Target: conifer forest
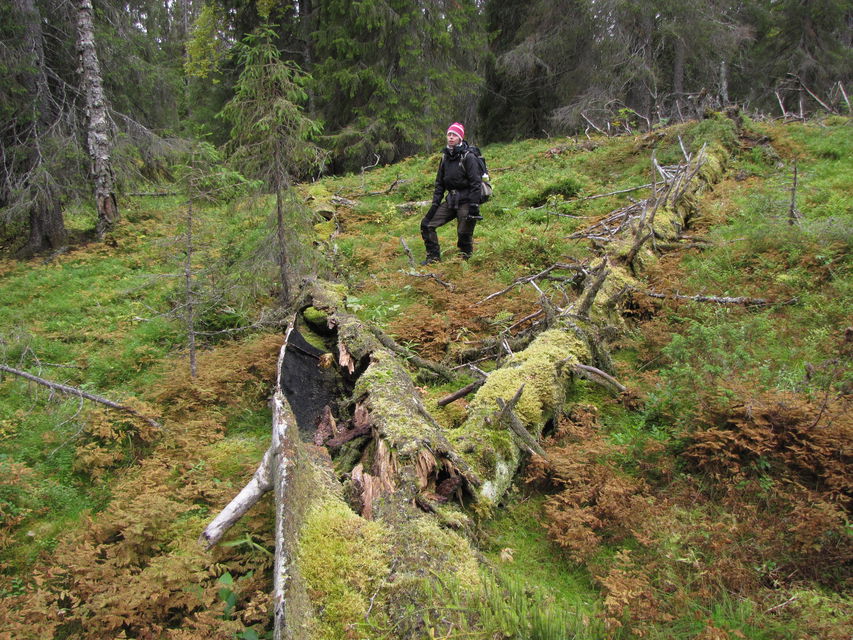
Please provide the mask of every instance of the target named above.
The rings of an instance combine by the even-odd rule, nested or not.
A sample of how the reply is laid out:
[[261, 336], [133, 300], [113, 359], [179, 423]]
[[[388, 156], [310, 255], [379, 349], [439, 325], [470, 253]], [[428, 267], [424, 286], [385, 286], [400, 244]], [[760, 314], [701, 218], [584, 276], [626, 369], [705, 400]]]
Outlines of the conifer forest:
[[0, 640], [849, 640], [853, 635], [853, 251], [853, 3], [843, 0], [127, 0], [10, 0], [0, 3]]

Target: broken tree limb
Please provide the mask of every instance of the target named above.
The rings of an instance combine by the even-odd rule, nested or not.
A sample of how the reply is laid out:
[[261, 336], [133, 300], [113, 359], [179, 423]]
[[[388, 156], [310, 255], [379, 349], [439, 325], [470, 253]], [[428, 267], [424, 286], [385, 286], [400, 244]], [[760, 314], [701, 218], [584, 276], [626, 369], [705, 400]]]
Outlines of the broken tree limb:
[[119, 404], [101, 396], [89, 393], [79, 388], [59, 383], [53, 382], [35, 375], [4, 365], [0, 365], [0, 371], [6, 372], [23, 378], [64, 394], [77, 396], [129, 414], [143, 420], [152, 426], [158, 429], [162, 429], [162, 425], [154, 419], [143, 415], [130, 407]]
[[219, 543], [226, 532], [250, 510], [260, 499], [267, 492], [273, 489], [271, 468], [273, 456], [271, 448], [266, 451], [260, 464], [249, 483], [244, 486], [238, 494], [206, 527], [199, 538], [199, 542], [209, 549]]
[[609, 259], [605, 256], [601, 263], [593, 272], [595, 275], [595, 279], [587, 289], [579, 305], [577, 312], [578, 316], [585, 319], [589, 317], [589, 312], [597, 295], [610, 271], [608, 268], [609, 264]]
[[442, 407], [475, 391], [481, 386], [482, 386], [485, 381], [484, 379], [479, 379], [442, 398], [437, 402], [438, 406]]
[[573, 367], [574, 372], [578, 375], [606, 387], [619, 393], [626, 391], [626, 387], [620, 383], [611, 375], [597, 368], [590, 365], [580, 364], [575, 364]]
[[586, 266], [581, 264], [561, 263], [556, 263], [535, 274], [518, 278], [509, 286], [497, 292], [493, 293], [476, 303], [478, 305], [505, 294], [517, 286], [536, 281], [536, 280], [548, 277], [554, 270], [561, 270], [574, 271], [582, 274], [586, 274], [587, 270]]
[[400, 241], [406, 255], [409, 264], [412, 269], [416, 268], [415, 258], [411, 250], [403, 237], [400, 237]]
[[652, 183], [651, 183], [614, 191], [574, 199], [566, 200], [565, 204], [580, 202], [618, 195], [619, 195], [653, 187]]
[[275, 446], [283, 440], [280, 433], [287, 429], [283, 419], [284, 409], [284, 398], [281, 388], [281, 369], [289, 338], [295, 324], [292, 319], [278, 355], [276, 387], [271, 403], [272, 407], [272, 444], [265, 453], [260, 464], [250, 480], [237, 495], [214, 519], [204, 530], [198, 541], [208, 548], [215, 546], [229, 529], [258, 502], [263, 495], [274, 488], [276, 476], [274, 470], [275, 465], [281, 462]]
[[683, 300], [697, 302], [707, 302], [721, 304], [733, 304], [749, 306], [765, 306], [779, 304], [794, 304], [799, 301], [796, 297], [786, 301], [775, 301], [761, 298], [741, 297], [724, 297], [700, 295], [695, 295], [691, 296], [678, 294], [666, 293], [661, 293], [644, 290], [634, 287], [629, 287], [629, 290], [654, 298], [661, 299]]
[[438, 277], [435, 273], [421, 273], [414, 271], [404, 271], [403, 273], [412, 277], [421, 278], [426, 278], [434, 280], [439, 284], [444, 287], [451, 291], [455, 290], [455, 286], [453, 283], [447, 282]]
[[544, 458], [546, 454], [537, 441], [524, 426], [517, 416], [513, 413], [513, 408], [520, 398], [525, 386], [521, 385], [517, 392], [509, 402], [505, 402], [502, 398], [496, 398], [496, 402], [500, 410], [497, 416], [497, 420], [508, 425], [511, 430], [515, 433], [531, 453], [534, 453]]

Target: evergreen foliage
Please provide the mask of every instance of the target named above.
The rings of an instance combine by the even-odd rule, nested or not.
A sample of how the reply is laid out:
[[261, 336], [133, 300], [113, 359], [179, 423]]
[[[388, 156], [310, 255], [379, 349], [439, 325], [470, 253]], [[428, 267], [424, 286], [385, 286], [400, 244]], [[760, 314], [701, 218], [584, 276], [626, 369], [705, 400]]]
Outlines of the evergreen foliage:
[[316, 29], [312, 33], [314, 64], [311, 70], [313, 99], [317, 114], [324, 124], [327, 145], [332, 150], [335, 168], [351, 170], [367, 165], [398, 160], [417, 151], [424, 151], [437, 134], [452, 121], [470, 118], [478, 89], [478, 76], [483, 39], [479, 26], [476, 3], [468, 0], [462, 2], [393, 0], [364, 0], [354, 3], [341, 0], [321, 0], [317, 5]]

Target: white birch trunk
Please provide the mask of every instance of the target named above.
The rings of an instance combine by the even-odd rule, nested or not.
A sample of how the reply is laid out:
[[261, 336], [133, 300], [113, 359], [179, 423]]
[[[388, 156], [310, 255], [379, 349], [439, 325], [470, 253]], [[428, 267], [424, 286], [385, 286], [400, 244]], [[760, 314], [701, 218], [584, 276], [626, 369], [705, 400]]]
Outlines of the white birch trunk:
[[80, 57], [82, 83], [86, 101], [86, 111], [88, 123], [87, 141], [98, 216], [97, 229], [100, 238], [118, 221], [119, 215], [114, 190], [114, 175], [111, 163], [112, 139], [112, 131], [102, 84], [102, 79], [95, 44], [92, 0], [77, 0], [78, 49]]

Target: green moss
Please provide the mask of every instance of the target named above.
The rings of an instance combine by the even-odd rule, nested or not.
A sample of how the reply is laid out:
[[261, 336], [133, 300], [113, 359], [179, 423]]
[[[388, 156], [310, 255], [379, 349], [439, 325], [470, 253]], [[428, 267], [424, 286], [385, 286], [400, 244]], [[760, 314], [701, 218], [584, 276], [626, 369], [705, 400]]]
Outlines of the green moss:
[[497, 399], [509, 401], [523, 384], [525, 388], [515, 407], [516, 414], [535, 436], [539, 433], [545, 420], [552, 416], [563, 400], [565, 380], [556, 370], [558, 363], [567, 359], [571, 363], [588, 360], [590, 355], [586, 343], [571, 331], [555, 329], [543, 333], [524, 351], [514, 354], [504, 366], [491, 374], [470, 405], [471, 418], [481, 418], [498, 410]]
[[496, 424], [492, 417], [499, 409], [497, 400], [510, 401], [523, 383], [524, 390], [515, 407], [515, 413], [529, 432], [535, 437], [540, 434], [546, 422], [558, 412], [564, 402], [571, 364], [591, 361], [591, 355], [587, 343], [571, 330], [553, 329], [543, 333], [524, 351], [514, 354], [505, 366], [492, 373], [471, 402], [468, 420], [452, 434], [452, 440], [484, 481], [479, 498], [491, 501], [498, 499], [509, 485], [520, 461], [520, 452], [504, 424]]
[[706, 156], [705, 161], [697, 175], [708, 184], [711, 185], [718, 183], [723, 177], [726, 169], [726, 159], [730, 156], [725, 148], [718, 144], [713, 144], [706, 147]]
[[[329, 497], [314, 504], [307, 514], [301, 531], [297, 559], [299, 571], [305, 582], [315, 613], [315, 628], [311, 634], [312, 639], [335, 640], [350, 636], [352, 628], [363, 623], [371, 603], [371, 597], [375, 596], [389, 572], [390, 548], [387, 528], [379, 522], [365, 520], [354, 513], [340, 499]], [[378, 607], [372, 615], [380, 615]]]
[[380, 348], [373, 352], [370, 365], [358, 379], [353, 393], [353, 397], [367, 396], [369, 409], [380, 434], [396, 446], [398, 455], [405, 456], [417, 453], [425, 440], [429, 440], [434, 430], [418, 410], [416, 403], [416, 392], [411, 379], [406, 371], [402, 368], [394, 354]]

